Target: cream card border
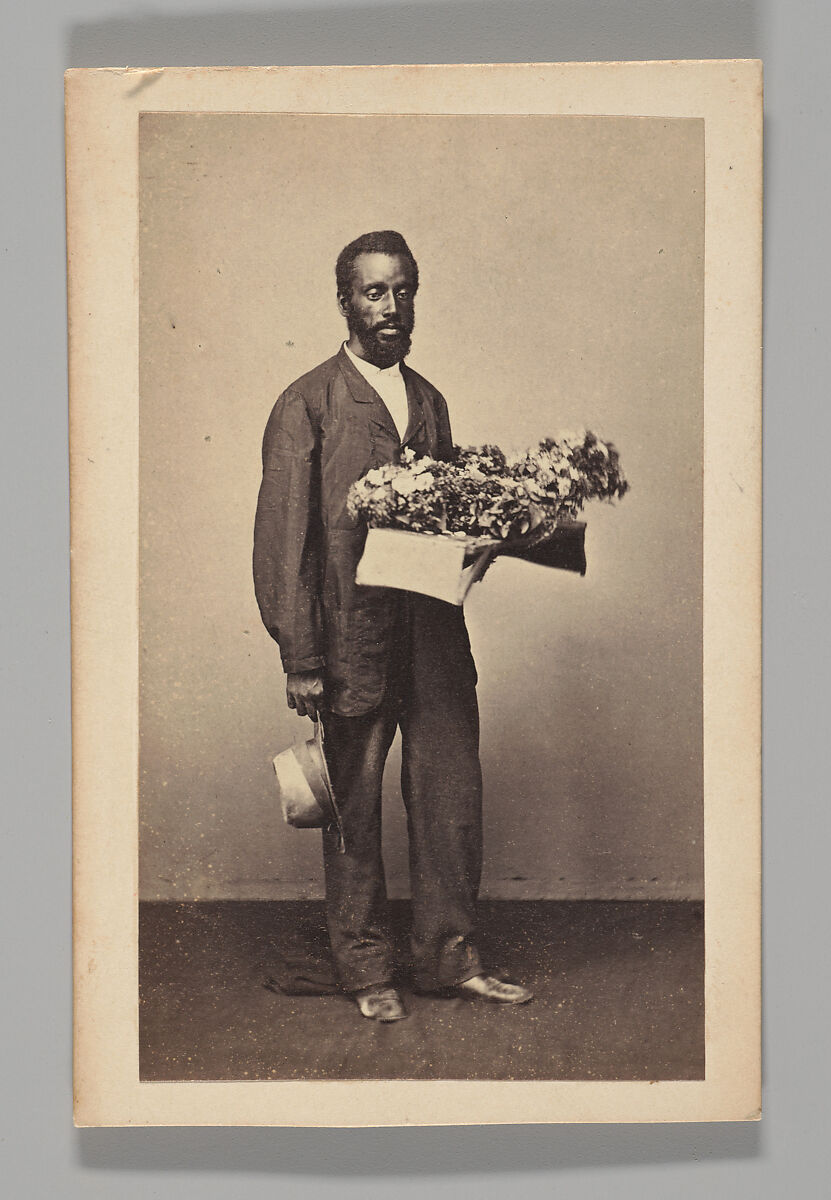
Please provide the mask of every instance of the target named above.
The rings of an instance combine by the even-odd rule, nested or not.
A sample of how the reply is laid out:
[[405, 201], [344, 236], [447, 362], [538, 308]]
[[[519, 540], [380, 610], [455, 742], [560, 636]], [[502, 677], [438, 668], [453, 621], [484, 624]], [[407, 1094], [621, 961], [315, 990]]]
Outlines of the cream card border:
[[[756, 61], [711, 61], [317, 68], [77, 69], [66, 73], [71, 448], [75, 1025], [75, 1120], [78, 1125], [368, 1125], [753, 1120], [760, 1108], [760, 823], [761, 433], [761, 64]], [[138, 660], [138, 114], [144, 110], [217, 112], [436, 113], [516, 113], [703, 117], [705, 122], [706, 220], [705, 238], [704, 637], [706, 967], [706, 1079], [694, 1082], [139, 1082], [138, 1068], [137, 852]]]

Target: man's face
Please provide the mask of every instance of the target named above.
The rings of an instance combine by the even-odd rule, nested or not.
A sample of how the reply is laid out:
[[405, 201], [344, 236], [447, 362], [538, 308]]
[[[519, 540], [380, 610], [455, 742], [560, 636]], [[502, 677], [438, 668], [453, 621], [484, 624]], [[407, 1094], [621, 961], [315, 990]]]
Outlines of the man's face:
[[350, 293], [338, 295], [339, 307], [347, 322], [350, 335], [348, 345], [352, 352], [379, 367], [388, 367], [404, 358], [410, 348], [410, 335], [414, 326], [415, 277], [411, 263], [401, 256], [378, 253], [364, 253], [356, 258], [353, 269]]

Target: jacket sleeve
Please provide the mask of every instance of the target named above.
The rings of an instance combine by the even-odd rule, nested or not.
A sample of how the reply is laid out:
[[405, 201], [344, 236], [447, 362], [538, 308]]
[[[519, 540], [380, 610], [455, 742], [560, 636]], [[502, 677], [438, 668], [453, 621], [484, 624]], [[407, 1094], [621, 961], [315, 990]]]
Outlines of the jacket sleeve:
[[320, 511], [319, 434], [303, 396], [289, 389], [279, 397], [267, 424], [263, 444], [263, 475], [258, 500], [254, 532], [253, 571], [256, 598], [266, 630], [279, 643], [284, 670], [289, 673], [322, 668], [325, 662], [320, 613], [322, 545]]

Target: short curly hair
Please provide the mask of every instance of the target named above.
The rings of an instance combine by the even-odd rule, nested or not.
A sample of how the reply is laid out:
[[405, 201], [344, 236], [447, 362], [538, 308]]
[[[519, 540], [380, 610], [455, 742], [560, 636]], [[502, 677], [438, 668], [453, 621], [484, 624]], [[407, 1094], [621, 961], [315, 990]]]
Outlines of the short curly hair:
[[355, 260], [359, 255], [367, 253], [378, 253], [403, 257], [409, 261], [414, 273], [414, 292], [418, 287], [418, 267], [412, 252], [401, 234], [393, 230], [367, 232], [353, 240], [339, 254], [335, 267], [337, 294], [344, 295], [349, 293]]

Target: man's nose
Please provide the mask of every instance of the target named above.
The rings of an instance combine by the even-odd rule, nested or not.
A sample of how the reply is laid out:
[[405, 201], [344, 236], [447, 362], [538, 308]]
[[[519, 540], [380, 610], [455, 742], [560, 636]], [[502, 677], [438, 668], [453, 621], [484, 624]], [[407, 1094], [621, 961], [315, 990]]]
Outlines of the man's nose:
[[390, 291], [383, 298], [382, 312], [384, 316], [390, 316], [397, 315], [399, 311], [399, 304], [394, 292]]

